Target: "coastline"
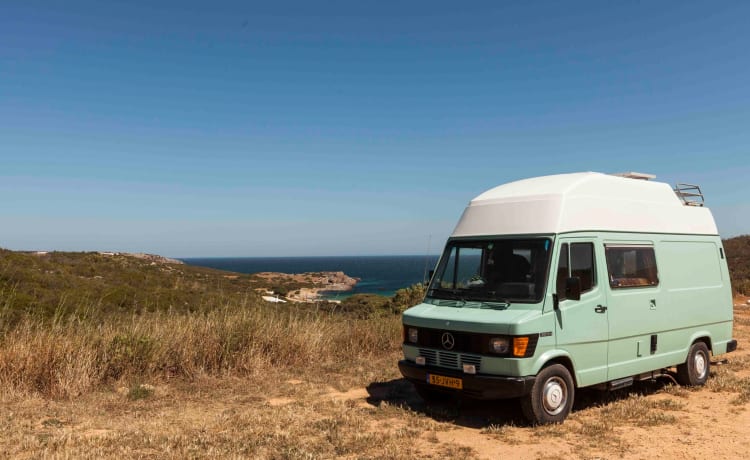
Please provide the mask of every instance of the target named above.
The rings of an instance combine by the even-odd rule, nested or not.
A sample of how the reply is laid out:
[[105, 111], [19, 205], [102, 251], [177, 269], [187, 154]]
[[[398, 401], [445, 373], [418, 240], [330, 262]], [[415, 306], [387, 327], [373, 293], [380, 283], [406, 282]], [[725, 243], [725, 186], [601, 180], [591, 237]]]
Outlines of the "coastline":
[[261, 272], [254, 275], [269, 282], [302, 284], [306, 286], [296, 288], [288, 292], [284, 297], [288, 300], [294, 302], [314, 302], [322, 300], [321, 292], [344, 292], [352, 290], [361, 279], [355, 278], [347, 275], [342, 271], [335, 272], [315, 272], [295, 274], [272, 272]]
[[[373, 256], [255, 257], [201, 258], [191, 258], [183, 259], [187, 264], [227, 271], [244, 275], [249, 275], [258, 288], [263, 287], [277, 292], [282, 298], [300, 288], [323, 288], [316, 292], [301, 292], [302, 298], [322, 300], [343, 300], [353, 294], [373, 294], [385, 296], [391, 296], [404, 287], [424, 283], [425, 267], [432, 268], [437, 262], [438, 256], [411, 256]], [[289, 277], [268, 279], [258, 278], [257, 273], [274, 273], [295, 274], [333, 272], [340, 272], [360, 280], [351, 290], [332, 290], [325, 284], [314, 284], [308, 281], [294, 282]]]
[[330, 287], [322, 288], [301, 288], [298, 290], [293, 292], [286, 296], [287, 299], [296, 302], [314, 302], [324, 300], [332, 302], [341, 303], [337, 300], [330, 300], [322, 298], [321, 292], [327, 292], [332, 291], [341, 292], [345, 292], [353, 289], [353, 286], [349, 286], [339, 289], [335, 289]]

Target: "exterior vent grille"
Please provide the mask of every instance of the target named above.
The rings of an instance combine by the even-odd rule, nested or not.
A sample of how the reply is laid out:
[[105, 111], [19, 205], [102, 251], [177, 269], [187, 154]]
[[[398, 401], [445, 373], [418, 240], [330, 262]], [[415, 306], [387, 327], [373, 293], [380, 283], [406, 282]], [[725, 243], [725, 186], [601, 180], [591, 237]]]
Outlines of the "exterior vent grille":
[[455, 369], [461, 369], [463, 364], [474, 364], [478, 373], [481, 368], [481, 362], [482, 358], [479, 356], [432, 350], [431, 349], [419, 348], [419, 355], [425, 358], [425, 365]]
[[424, 349], [420, 348], [419, 350], [420, 356], [424, 357], [426, 361], [426, 365], [434, 366], [438, 366], [437, 357], [437, 352], [434, 350]]
[[449, 352], [438, 352], [439, 360], [439, 365], [442, 367], [455, 368], [459, 368], [458, 354]]

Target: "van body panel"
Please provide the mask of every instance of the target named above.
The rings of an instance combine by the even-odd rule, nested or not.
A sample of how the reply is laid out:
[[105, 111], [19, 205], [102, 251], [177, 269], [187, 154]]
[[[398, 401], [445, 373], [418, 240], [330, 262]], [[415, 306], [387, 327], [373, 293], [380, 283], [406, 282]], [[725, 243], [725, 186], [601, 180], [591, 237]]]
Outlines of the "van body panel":
[[717, 337], [724, 347], [712, 350], [716, 354], [721, 349], [726, 350], [726, 343], [731, 340], [732, 316], [731, 290], [728, 281], [723, 275], [720, 254], [720, 240], [717, 236], [640, 234], [607, 234], [603, 240], [604, 247], [632, 246], [653, 248], [658, 270], [658, 284], [651, 286], [622, 288], [608, 287], [609, 330], [608, 379], [612, 380], [685, 362], [691, 344], [696, 340], [705, 337], [714, 342]]
[[[576, 359], [564, 350], [554, 347], [552, 347], [540, 354], [535, 360], [531, 375], [535, 375], [550, 362], [563, 360], [568, 361], [572, 364], [574, 371], [577, 367]], [[574, 377], [578, 382], [578, 376], [576, 372]]]
[[500, 310], [455, 306], [451, 307], [443, 307], [422, 303], [405, 311], [403, 319], [405, 325], [410, 325], [429, 328], [495, 334], [506, 334], [516, 333], [519, 329], [523, 329], [522, 325], [539, 316], [539, 312], [522, 309], [509, 308]]
[[624, 231], [632, 233], [691, 234], [718, 235], [718, 231], [709, 209], [701, 206], [685, 206], [669, 185], [661, 182], [636, 180], [593, 172], [583, 172], [530, 178], [504, 184], [489, 190], [474, 198], [465, 209], [453, 232], [451, 237], [468, 236], [548, 233], [557, 234], [586, 230], [603, 231]]

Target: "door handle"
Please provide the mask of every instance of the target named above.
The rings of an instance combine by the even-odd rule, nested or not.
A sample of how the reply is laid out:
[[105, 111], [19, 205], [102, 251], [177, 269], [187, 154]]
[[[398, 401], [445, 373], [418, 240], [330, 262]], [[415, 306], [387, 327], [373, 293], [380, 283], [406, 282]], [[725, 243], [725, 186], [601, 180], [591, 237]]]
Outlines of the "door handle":
[[594, 310], [598, 313], [602, 313], [606, 312], [607, 308], [606, 306], [601, 305], [597, 305]]

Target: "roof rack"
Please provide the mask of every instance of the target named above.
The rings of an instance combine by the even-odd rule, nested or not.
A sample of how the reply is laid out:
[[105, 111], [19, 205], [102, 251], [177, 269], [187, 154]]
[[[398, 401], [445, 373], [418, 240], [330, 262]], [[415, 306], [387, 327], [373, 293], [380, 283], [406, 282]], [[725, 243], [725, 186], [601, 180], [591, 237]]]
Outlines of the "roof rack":
[[674, 191], [676, 194], [683, 202], [687, 206], [691, 206], [704, 207], [704, 197], [702, 191], [698, 185], [679, 183], [675, 185]]

